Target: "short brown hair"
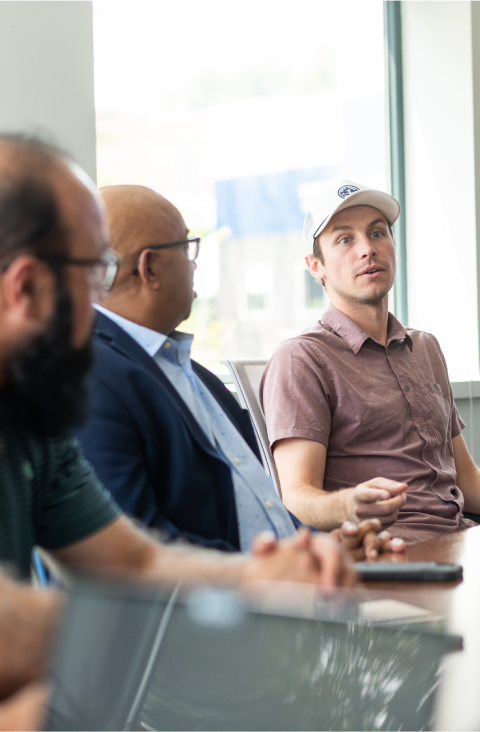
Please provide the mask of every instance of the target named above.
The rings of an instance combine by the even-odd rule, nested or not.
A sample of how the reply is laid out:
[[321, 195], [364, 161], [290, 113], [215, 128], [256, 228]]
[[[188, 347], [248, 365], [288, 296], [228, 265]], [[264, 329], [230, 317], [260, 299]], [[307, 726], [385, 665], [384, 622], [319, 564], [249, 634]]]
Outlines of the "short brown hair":
[[323, 266], [325, 264], [322, 251], [321, 249], [320, 240], [320, 233], [314, 240], [313, 251], [313, 255], [318, 259], [319, 259]]
[[[321, 264], [323, 265], [325, 264], [323, 254], [321, 249], [320, 240], [320, 234], [314, 239], [313, 252], [313, 256], [320, 260]], [[319, 279], [323, 287], [325, 287], [325, 282], [323, 278]]]

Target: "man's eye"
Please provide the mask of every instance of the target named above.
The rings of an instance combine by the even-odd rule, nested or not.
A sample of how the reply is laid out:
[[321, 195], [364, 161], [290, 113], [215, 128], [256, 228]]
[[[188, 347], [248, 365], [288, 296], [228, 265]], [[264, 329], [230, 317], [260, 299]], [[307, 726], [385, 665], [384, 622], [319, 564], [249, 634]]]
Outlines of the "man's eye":
[[348, 237], [343, 237], [340, 241], [340, 243], [345, 244], [347, 244], [352, 240]]
[[372, 237], [376, 238], [380, 238], [382, 236], [382, 232], [380, 231], [376, 231], [372, 233]]

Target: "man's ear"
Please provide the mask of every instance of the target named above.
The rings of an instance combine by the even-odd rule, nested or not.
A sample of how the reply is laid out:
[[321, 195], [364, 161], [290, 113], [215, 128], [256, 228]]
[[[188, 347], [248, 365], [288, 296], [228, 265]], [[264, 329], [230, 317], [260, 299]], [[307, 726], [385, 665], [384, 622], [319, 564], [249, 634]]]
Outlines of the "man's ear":
[[321, 281], [326, 277], [325, 270], [323, 265], [319, 259], [313, 255], [306, 255], [305, 260], [307, 266], [309, 270], [312, 275], [317, 281]]
[[38, 259], [30, 255], [22, 255], [15, 258], [2, 275], [0, 283], [1, 299], [5, 317], [22, 331], [29, 330], [42, 330], [54, 314], [55, 308], [55, 278], [51, 269]]
[[151, 288], [157, 289], [159, 282], [158, 260], [153, 251], [147, 249], [142, 252], [139, 258], [138, 269], [138, 275], [144, 284]]

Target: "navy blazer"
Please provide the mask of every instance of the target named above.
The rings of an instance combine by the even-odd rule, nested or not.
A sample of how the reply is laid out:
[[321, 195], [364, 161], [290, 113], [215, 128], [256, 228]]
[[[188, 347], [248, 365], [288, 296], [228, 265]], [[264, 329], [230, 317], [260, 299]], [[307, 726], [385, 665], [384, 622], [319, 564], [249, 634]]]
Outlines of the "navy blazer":
[[[89, 378], [91, 418], [77, 434], [86, 457], [93, 465], [101, 481], [110, 490], [125, 513], [135, 516], [146, 526], [160, 529], [171, 539], [184, 538], [190, 542], [227, 551], [239, 551], [239, 537], [236, 507], [231, 471], [216, 455], [203, 431], [176, 390], [154, 361], [137, 342], [115, 323], [101, 313], [97, 313], [93, 332], [95, 359]], [[215, 397], [255, 454], [260, 459], [258, 447], [248, 412], [240, 407], [237, 401], [217, 377], [193, 360], [193, 369]]]

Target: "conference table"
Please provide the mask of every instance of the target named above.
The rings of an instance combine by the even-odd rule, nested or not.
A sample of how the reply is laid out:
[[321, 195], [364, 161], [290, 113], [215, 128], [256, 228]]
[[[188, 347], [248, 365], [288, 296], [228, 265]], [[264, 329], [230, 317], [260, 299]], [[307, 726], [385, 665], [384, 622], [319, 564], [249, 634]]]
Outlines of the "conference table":
[[409, 603], [443, 615], [447, 618], [447, 631], [463, 637], [463, 649], [450, 654], [446, 657], [437, 698], [435, 728], [441, 730], [480, 730], [480, 526], [445, 536], [412, 547], [401, 557], [391, 557], [391, 561], [428, 561], [460, 563], [463, 567], [463, 581], [435, 583], [411, 582], [368, 582], [366, 588], [380, 592], [382, 596]]

